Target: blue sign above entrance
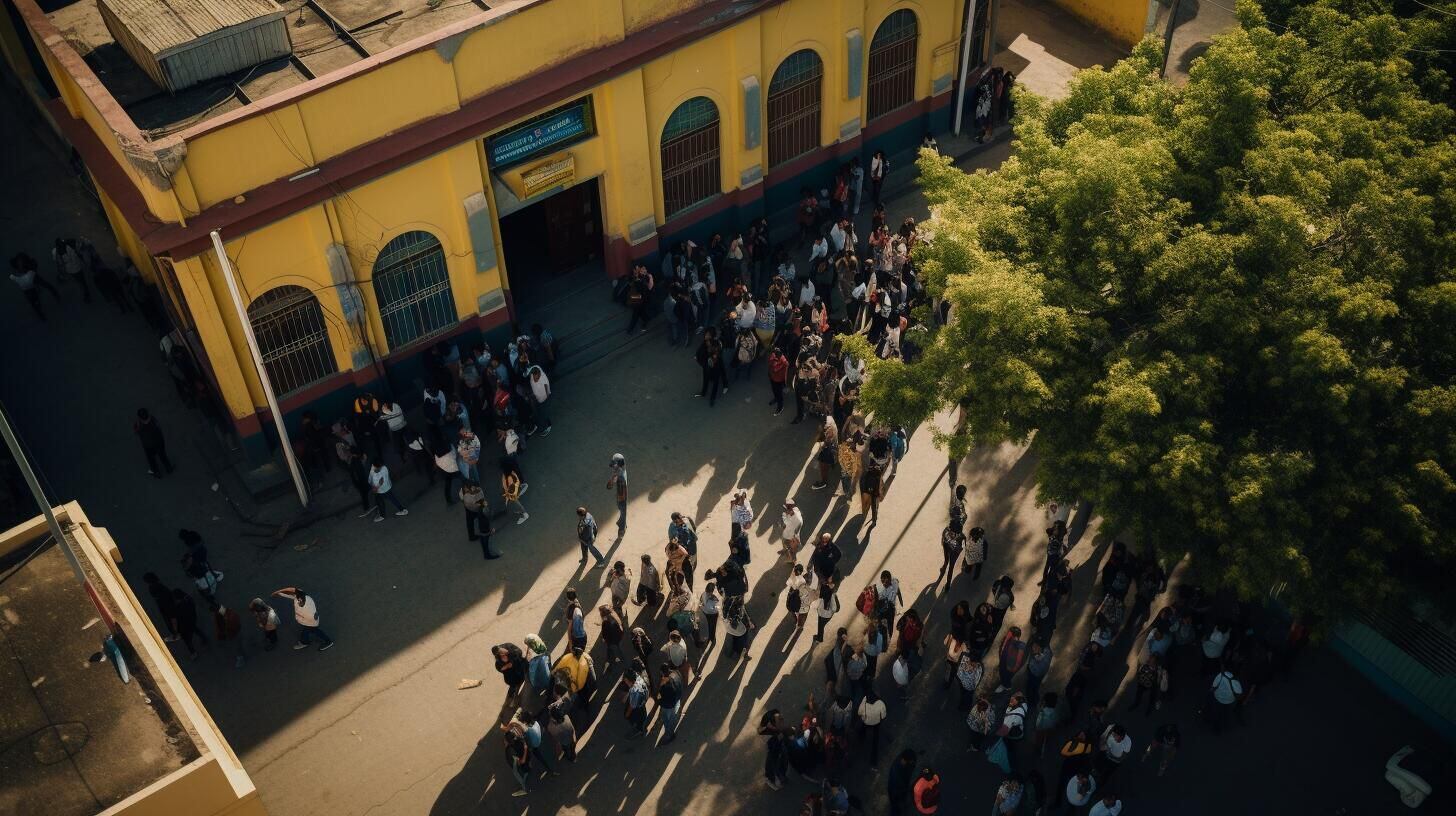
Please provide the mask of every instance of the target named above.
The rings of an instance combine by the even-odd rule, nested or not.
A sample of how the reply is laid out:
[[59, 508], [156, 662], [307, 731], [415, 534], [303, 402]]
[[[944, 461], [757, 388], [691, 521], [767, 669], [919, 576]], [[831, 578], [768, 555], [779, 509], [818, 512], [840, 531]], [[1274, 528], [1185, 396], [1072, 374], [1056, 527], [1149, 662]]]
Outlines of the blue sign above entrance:
[[554, 149], [596, 135], [590, 97], [585, 97], [485, 140], [488, 160], [492, 168], [497, 170], [524, 161], [550, 149]]

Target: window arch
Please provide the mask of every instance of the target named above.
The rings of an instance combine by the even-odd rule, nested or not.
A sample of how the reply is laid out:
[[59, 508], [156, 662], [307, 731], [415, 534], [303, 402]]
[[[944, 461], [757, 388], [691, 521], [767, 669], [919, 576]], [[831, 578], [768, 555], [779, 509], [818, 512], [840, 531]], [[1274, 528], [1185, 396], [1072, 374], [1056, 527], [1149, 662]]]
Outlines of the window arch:
[[276, 393], [280, 396], [294, 392], [337, 372], [337, 367], [319, 300], [308, 289], [293, 285], [285, 285], [268, 290], [254, 300], [247, 311], [267, 374]]
[[915, 78], [918, 26], [914, 12], [907, 9], [900, 9], [887, 16], [878, 27], [871, 44], [868, 63], [868, 79], [867, 122], [914, 102], [915, 97]]
[[719, 111], [711, 99], [699, 96], [687, 100], [678, 106], [667, 120], [660, 141], [665, 218], [669, 218], [686, 209], [721, 192]]
[[768, 165], [772, 168], [819, 147], [823, 67], [821, 59], [813, 50], [805, 49], [793, 53], [783, 60], [775, 72], [769, 86], [767, 100]]
[[388, 347], [393, 350], [453, 326], [457, 321], [444, 250], [438, 239], [425, 231], [410, 231], [393, 238], [379, 253], [373, 265], [373, 284]]

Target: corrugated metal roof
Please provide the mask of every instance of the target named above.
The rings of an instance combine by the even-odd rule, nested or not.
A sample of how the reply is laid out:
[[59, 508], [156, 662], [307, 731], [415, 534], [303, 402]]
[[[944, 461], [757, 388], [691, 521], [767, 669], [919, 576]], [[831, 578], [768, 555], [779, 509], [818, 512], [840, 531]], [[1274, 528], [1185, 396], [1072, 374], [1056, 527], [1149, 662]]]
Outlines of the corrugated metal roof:
[[272, 0], [96, 0], [121, 21], [140, 44], [155, 55], [178, 47], [226, 28], [247, 23], [260, 18], [279, 15], [284, 10]]

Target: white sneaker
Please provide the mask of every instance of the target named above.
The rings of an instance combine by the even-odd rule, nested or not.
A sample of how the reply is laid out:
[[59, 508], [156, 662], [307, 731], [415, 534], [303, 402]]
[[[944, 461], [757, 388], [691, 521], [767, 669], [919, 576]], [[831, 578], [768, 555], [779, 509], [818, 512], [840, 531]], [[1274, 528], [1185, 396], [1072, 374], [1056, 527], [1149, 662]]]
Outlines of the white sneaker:
[[523, 514], [516, 522], [517, 525], [524, 524], [529, 518], [529, 514]]
[[374, 523], [380, 523], [384, 521], [385, 520], [383, 516], [376, 516], [373, 520]]
[[409, 513], [408, 509], [400, 509], [393, 515], [398, 516], [407, 516]]

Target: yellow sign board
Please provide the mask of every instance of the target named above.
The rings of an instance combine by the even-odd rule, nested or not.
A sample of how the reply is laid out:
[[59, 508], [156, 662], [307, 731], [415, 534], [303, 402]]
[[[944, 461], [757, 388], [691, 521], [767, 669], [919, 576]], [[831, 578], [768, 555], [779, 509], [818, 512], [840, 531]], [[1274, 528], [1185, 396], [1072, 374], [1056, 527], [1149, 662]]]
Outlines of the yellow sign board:
[[568, 153], [563, 156], [552, 159], [522, 172], [521, 179], [525, 199], [529, 198], [554, 187], [573, 183], [575, 175], [575, 164], [574, 155]]

